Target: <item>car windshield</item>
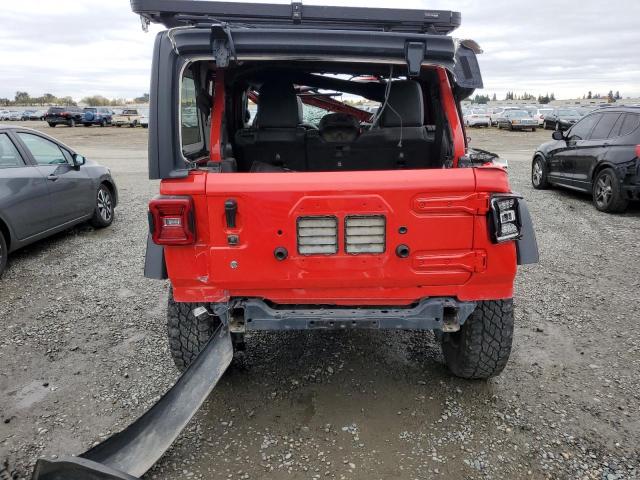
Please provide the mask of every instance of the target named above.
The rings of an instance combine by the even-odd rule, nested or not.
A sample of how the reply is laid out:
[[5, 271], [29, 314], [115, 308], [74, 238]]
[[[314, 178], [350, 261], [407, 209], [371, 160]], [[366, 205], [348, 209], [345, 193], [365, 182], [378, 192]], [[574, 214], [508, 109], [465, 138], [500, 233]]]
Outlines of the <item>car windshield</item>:
[[557, 114], [561, 116], [580, 116], [579, 112], [575, 110], [571, 110], [568, 109], [564, 110], [558, 110]]
[[473, 109], [473, 113], [476, 114], [486, 114], [486, 111], [487, 110], [478, 108], [479, 109]]
[[121, 113], [124, 115], [137, 115], [137, 111], [135, 110], [125, 110]]
[[93, 112], [93, 113], [97, 112], [97, 108], [88, 107], [83, 109], [85, 110], [83, 111], [88, 112]]
[[523, 110], [510, 110], [506, 112], [507, 116], [515, 118], [522, 118], [529, 117], [529, 115], [527, 111]]
[[61, 107], [50, 107], [48, 111], [50, 113], [59, 113], [65, 110]]

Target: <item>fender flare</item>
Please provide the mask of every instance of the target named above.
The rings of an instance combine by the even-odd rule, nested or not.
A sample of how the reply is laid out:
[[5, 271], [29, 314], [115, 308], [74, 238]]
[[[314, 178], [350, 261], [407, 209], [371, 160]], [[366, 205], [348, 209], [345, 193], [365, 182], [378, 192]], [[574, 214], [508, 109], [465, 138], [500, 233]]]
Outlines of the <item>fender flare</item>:
[[521, 198], [518, 202], [518, 211], [521, 224], [521, 237], [516, 241], [517, 259], [518, 265], [526, 265], [539, 263], [539, 251], [536, 236], [528, 206], [525, 200]]
[[168, 276], [163, 247], [156, 244], [153, 242], [150, 232], [148, 235], [146, 252], [145, 256], [144, 275], [146, 278], [158, 280], [164, 280], [168, 279]]

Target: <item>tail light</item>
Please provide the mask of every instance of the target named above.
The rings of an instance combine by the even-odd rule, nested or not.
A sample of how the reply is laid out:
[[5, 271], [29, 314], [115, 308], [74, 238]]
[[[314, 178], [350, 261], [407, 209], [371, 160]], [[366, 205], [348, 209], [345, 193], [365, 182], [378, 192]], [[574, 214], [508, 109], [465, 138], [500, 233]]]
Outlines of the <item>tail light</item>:
[[521, 232], [521, 222], [519, 216], [518, 202], [520, 197], [513, 195], [494, 195], [491, 199], [491, 208], [489, 214], [491, 218], [490, 224], [493, 241], [499, 243], [520, 238]]
[[635, 149], [635, 153], [637, 158], [640, 158], [640, 145], [636, 145]]
[[149, 206], [149, 226], [153, 241], [159, 245], [189, 245], [195, 243], [195, 222], [193, 202], [191, 197], [162, 197], [157, 197], [150, 201]]

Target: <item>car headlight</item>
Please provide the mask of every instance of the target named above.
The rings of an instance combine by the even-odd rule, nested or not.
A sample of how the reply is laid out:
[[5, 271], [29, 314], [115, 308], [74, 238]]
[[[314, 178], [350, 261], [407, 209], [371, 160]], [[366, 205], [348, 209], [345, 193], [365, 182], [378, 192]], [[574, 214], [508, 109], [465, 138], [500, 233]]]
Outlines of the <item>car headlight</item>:
[[521, 224], [518, 211], [518, 202], [521, 197], [511, 194], [497, 195], [492, 196], [490, 204], [491, 228], [492, 240], [496, 243], [500, 243], [520, 238], [521, 232]]

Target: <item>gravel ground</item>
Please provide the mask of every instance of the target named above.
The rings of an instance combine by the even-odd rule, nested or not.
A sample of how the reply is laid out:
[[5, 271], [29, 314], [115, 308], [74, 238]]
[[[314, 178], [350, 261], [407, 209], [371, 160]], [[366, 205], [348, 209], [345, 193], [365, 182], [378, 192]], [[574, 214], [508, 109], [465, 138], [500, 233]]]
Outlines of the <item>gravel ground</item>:
[[[217, 388], [170, 451], [144, 478], [159, 479], [302, 479], [549, 478], [618, 480], [640, 478], [640, 251], [637, 247], [640, 206], [634, 205], [624, 216], [597, 213], [587, 196], [560, 190], [534, 191], [529, 182], [530, 157], [536, 146], [549, 138], [549, 132], [499, 132], [494, 129], [472, 130], [472, 145], [497, 152], [509, 160], [513, 188], [525, 195], [532, 211], [542, 257], [540, 265], [522, 268], [517, 279], [515, 343], [511, 361], [502, 376], [487, 382], [470, 382], [450, 377], [444, 366], [438, 345], [431, 333], [366, 331], [262, 333], [247, 337], [247, 352], [238, 357]], [[79, 453], [127, 425], [154, 403], [178, 376], [168, 354], [165, 332], [166, 283], [143, 279], [142, 272], [146, 234], [146, 203], [157, 191], [157, 183], [146, 180], [146, 129], [50, 128], [30, 122], [112, 169], [121, 194], [113, 227], [98, 231], [84, 225], [14, 253], [0, 285], [0, 317], [5, 334], [0, 339], [0, 463], [7, 459], [17, 478], [27, 478], [37, 457]]]

